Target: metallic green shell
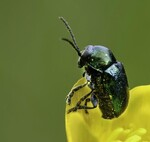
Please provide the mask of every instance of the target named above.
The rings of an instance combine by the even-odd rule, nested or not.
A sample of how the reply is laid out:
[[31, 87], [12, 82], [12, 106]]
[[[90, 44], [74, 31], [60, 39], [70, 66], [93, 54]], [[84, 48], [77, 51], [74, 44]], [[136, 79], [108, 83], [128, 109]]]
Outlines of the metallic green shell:
[[116, 61], [116, 60], [111, 51], [107, 48], [103, 46], [96, 45], [96, 46], [89, 45], [89, 47], [88, 45], [82, 53], [81, 58], [79, 58], [79, 63], [78, 61], [79, 67], [85, 66], [83, 65], [88, 65], [96, 70], [98, 70], [99, 71], [104, 69], [108, 67], [112, 62]]
[[[128, 104], [129, 95], [129, 91], [128, 84], [126, 76], [125, 71], [122, 64], [119, 62], [117, 62], [109, 67], [109, 68], [105, 70], [103, 80], [103, 88], [104, 96], [106, 96], [110, 98], [106, 100], [104, 98], [100, 105], [100, 109], [102, 110], [103, 116], [104, 118], [109, 117], [117, 117], [122, 113], [123, 113], [126, 108]], [[99, 99], [103, 98], [103, 96], [99, 95]]]

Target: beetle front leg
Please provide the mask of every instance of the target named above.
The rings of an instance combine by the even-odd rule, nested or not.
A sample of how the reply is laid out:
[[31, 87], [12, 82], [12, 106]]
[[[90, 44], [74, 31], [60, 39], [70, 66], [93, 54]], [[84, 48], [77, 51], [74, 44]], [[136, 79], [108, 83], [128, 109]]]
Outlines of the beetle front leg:
[[83, 84], [75, 87], [75, 88], [72, 89], [66, 97], [66, 102], [69, 106], [71, 103], [71, 99], [76, 91], [77, 91], [84, 87], [89, 83], [87, 82]]

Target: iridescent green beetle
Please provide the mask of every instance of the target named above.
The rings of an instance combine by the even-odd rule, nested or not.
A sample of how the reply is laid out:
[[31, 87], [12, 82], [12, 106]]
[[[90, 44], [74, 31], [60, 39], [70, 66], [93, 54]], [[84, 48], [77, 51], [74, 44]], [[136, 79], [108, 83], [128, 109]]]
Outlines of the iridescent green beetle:
[[[75, 107], [71, 108], [68, 112], [68, 113], [76, 111], [79, 109], [84, 109], [86, 113], [88, 113], [87, 109], [93, 109], [97, 107], [97, 105], [98, 105], [102, 113], [102, 117], [105, 119], [111, 119], [117, 117], [119, 117], [125, 110], [128, 104], [129, 94], [129, 90], [127, 78], [124, 68], [121, 62], [118, 62], [111, 51], [107, 48], [103, 46], [97, 45], [89, 45], [82, 51], [81, 52], [77, 45], [75, 38], [70, 27], [66, 21], [63, 17], [60, 17], [60, 20], [62, 20], [66, 26], [72, 38], [73, 42], [65, 38], [62, 39], [70, 43], [77, 52], [79, 56], [78, 64], [79, 68], [85, 67], [85, 71], [83, 75], [86, 79], [88, 81], [84, 84], [76, 87], [72, 89], [72, 91], [68, 94], [66, 98], [66, 102], [68, 105], [71, 104], [71, 98], [73, 97], [74, 93], [75, 92], [87, 85], [91, 88], [91, 92], [87, 94], [78, 101]], [[92, 107], [87, 105], [88, 102], [90, 102], [94, 105]], [[85, 101], [85, 105], [81, 105], [81, 104], [84, 100]]]

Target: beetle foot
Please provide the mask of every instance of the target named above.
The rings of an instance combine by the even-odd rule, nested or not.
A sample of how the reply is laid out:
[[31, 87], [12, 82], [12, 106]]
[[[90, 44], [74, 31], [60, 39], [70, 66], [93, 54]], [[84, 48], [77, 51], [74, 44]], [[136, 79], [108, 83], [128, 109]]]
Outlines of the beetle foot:
[[68, 94], [66, 97], [66, 104], [70, 105], [71, 103], [71, 98]]

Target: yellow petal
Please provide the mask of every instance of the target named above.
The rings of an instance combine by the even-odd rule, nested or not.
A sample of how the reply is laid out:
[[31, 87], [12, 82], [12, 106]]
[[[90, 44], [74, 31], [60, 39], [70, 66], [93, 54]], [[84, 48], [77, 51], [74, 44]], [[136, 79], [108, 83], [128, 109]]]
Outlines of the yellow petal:
[[[68, 142], [133, 142], [146, 141], [150, 141], [150, 109], [149, 111], [150, 105], [150, 85], [146, 85], [148, 86], [143, 86], [137, 87], [131, 90], [130, 93], [129, 104], [125, 112], [118, 118], [117, 118], [110, 120], [104, 119], [100, 116], [102, 115], [100, 110], [98, 106], [97, 108], [90, 110], [88, 110], [89, 114], [86, 114], [84, 110], [79, 110], [76, 112], [72, 112], [68, 114], [67, 113], [65, 114], [66, 120], [66, 130]], [[90, 92], [90, 91], [89, 87], [85, 86], [85, 87], [81, 89], [76, 92], [75, 93], [72, 99], [71, 105], [66, 105], [66, 111], [71, 108], [75, 106], [79, 99], [86, 94]], [[83, 78], [82, 77], [74, 86], [74, 87], [84, 83], [87, 81]], [[90, 103], [87, 105], [91, 105]]]

